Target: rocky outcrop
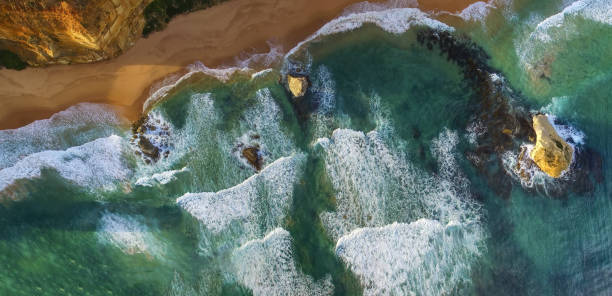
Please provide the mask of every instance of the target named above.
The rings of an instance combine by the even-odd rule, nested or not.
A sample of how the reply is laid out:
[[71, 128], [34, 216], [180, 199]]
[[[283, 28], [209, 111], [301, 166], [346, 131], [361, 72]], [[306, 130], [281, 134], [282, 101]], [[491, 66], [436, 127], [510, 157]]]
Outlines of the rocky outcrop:
[[287, 85], [288, 89], [294, 98], [299, 98], [304, 96], [305, 95], [309, 85], [307, 77], [303, 76], [299, 76], [287, 75]]
[[541, 114], [533, 116], [533, 125], [536, 135], [536, 145], [530, 153], [532, 159], [537, 164], [539, 168], [550, 176], [556, 178], [560, 177], [563, 171], [567, 170], [572, 161], [573, 152], [573, 148], [560, 137], [546, 116]]
[[44, 0], [33, 1], [13, 0], [0, 1], [0, 48], [12, 51], [29, 64], [36, 66], [51, 64], [83, 63], [104, 60], [115, 56], [130, 47], [141, 36], [145, 22], [143, 11], [152, 0]]
[[246, 148], [242, 150], [242, 157], [244, 157], [248, 162], [256, 171], [260, 171], [263, 167], [263, 159], [259, 146], [254, 146], [250, 147], [246, 147]]
[[[472, 148], [465, 152], [466, 156], [479, 171], [495, 194], [509, 199], [513, 184], [510, 174], [514, 174], [526, 190], [535, 191], [554, 197], [564, 197], [570, 192], [585, 194], [593, 192], [596, 183], [603, 183], [603, 158], [596, 150], [584, 145], [574, 151], [556, 132], [546, 117], [533, 116], [518, 104], [522, 101], [519, 93], [513, 91], [500, 73], [488, 65], [488, 56], [480, 47], [465, 37], [454, 35], [448, 32], [431, 29], [423, 29], [417, 33], [417, 41], [430, 50], [438, 50], [450, 61], [458, 65], [463, 73], [465, 80], [474, 93], [474, 102], [475, 110], [468, 126], [474, 134]], [[559, 176], [571, 164], [572, 168], [566, 178], [553, 178], [542, 183], [533, 182], [534, 171], [542, 170], [552, 176]], [[511, 173], [506, 170], [504, 157], [516, 155], [515, 166], [510, 168]], [[533, 143], [539, 141], [542, 149], [528, 150], [524, 143]], [[523, 183], [533, 183], [525, 187]], [[539, 129], [539, 135], [534, 129]], [[535, 160], [539, 159], [539, 165]]]
[[169, 123], [165, 121], [162, 117], [156, 114], [147, 114], [142, 116], [139, 120], [133, 123], [132, 128], [132, 138], [131, 143], [137, 155], [140, 155], [145, 163], [150, 164], [156, 162], [161, 159], [168, 157], [173, 146], [170, 142], [171, 128]]

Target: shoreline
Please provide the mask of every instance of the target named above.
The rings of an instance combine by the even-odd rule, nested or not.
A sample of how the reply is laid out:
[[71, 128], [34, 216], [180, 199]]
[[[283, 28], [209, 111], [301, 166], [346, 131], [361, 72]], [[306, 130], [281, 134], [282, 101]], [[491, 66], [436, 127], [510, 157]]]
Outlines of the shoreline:
[[[362, 0], [294, 0], [290, 1], [276, 0], [232, 0], [207, 9], [175, 17], [163, 31], [154, 33], [137, 41], [133, 47], [114, 59], [90, 64], [56, 65], [43, 68], [28, 68], [22, 71], [0, 70], [0, 102], [3, 107], [0, 111], [0, 129], [11, 129], [26, 125], [36, 120], [47, 118], [58, 112], [81, 102], [104, 103], [114, 106], [129, 121], [135, 121], [140, 114], [144, 103], [153, 87], [171, 74], [185, 72], [185, 67], [199, 60], [210, 68], [233, 64], [238, 56], [248, 53], [261, 53], [269, 51], [269, 41], [279, 46], [286, 52], [315, 32], [322, 26], [342, 13], [346, 7]], [[460, 11], [476, 0], [420, 0], [419, 7], [423, 10]]]

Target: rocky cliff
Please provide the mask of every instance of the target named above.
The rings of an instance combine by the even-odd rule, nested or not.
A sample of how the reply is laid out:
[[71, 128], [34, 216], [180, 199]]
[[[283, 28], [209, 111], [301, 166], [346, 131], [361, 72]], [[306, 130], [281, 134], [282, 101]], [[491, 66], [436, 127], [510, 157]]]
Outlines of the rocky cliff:
[[0, 4], [0, 48], [16, 53], [21, 59], [34, 66], [54, 64], [82, 63], [103, 60], [117, 55], [128, 48], [141, 36], [145, 23], [143, 11], [152, 0], [2, 0]]

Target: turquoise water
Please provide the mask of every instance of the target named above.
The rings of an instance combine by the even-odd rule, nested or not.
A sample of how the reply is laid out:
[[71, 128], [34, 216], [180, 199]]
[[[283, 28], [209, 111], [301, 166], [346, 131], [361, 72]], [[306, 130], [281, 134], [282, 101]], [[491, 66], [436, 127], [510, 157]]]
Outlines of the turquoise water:
[[[612, 234], [610, 193], [612, 113], [607, 109], [611, 87], [612, 7], [605, 1], [492, 2], [482, 8], [476, 19], [452, 17], [448, 27], [416, 9], [400, 9], [392, 5], [374, 12], [354, 12], [323, 27], [318, 35], [270, 65], [270, 70], [212, 70], [197, 65], [161, 101], [153, 103], [141, 128], [132, 128], [107, 106], [84, 103], [20, 129], [0, 131], [0, 295], [607, 295], [612, 293]], [[526, 135], [502, 136], [498, 126], [508, 127], [520, 110], [554, 115], [556, 126], [590, 165], [575, 164], [561, 181], [536, 172], [527, 183], [511, 170], [521, 145], [529, 144]], [[298, 73], [307, 75], [311, 86], [303, 98], [293, 99], [285, 88], [285, 76]], [[418, 40], [448, 36], [452, 51]], [[261, 168], [254, 167], [244, 156], [244, 148], [256, 149]], [[145, 141], [156, 147], [157, 153], [144, 153]], [[366, 19], [368, 23], [349, 31], [337, 28], [352, 27]], [[481, 47], [489, 58], [476, 54]], [[589, 181], [578, 178], [584, 171]]]

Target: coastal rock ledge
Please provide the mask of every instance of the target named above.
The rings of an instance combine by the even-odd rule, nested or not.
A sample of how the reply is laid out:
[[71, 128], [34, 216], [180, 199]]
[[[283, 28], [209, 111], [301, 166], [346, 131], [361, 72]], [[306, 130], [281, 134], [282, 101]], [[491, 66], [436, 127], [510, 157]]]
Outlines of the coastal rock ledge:
[[540, 169], [553, 178], [557, 178], [561, 176], [562, 172], [568, 169], [572, 161], [573, 153], [573, 148], [559, 136], [554, 128], [546, 116], [541, 114], [533, 116], [533, 127], [536, 134], [536, 144], [530, 154], [531, 157]]

